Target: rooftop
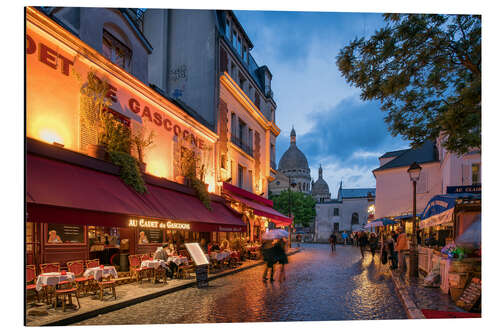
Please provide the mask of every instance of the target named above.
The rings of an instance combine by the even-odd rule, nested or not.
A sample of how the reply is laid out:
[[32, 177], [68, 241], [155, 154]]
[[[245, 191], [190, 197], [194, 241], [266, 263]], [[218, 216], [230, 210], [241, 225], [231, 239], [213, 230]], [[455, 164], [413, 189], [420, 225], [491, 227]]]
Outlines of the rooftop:
[[[372, 172], [395, 168], [409, 166], [414, 162], [416, 162], [420, 164], [434, 162], [438, 161], [437, 151], [435, 145], [433, 141], [425, 141], [420, 147], [413, 149], [407, 149], [403, 151], [391, 152], [385, 154], [381, 157], [386, 157], [397, 156], [397, 157], [385, 164], [374, 170]], [[401, 152], [397, 155], [386, 156], [387, 154], [391, 154]]]
[[352, 189], [344, 188], [340, 188], [339, 191], [338, 199], [340, 200], [348, 198], [365, 198], [369, 196], [370, 193], [372, 197], [375, 197], [376, 189], [374, 188], [350, 188]]

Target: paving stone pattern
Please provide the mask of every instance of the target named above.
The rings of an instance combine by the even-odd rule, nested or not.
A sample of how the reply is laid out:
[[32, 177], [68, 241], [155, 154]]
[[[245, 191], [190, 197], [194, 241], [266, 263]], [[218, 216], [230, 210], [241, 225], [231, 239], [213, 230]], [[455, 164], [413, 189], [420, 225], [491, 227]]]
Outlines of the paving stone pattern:
[[402, 319], [407, 317], [395, 291], [390, 275], [385, 266], [380, 265], [378, 259], [372, 260], [368, 253], [362, 260], [358, 248], [338, 245], [336, 253], [331, 254], [327, 244], [304, 244], [301, 252], [289, 257], [287, 268], [287, 279], [282, 283], [276, 282], [263, 282], [261, 278], [263, 265], [211, 281], [206, 289], [189, 288], [108, 313], [77, 323], [77, 325], [188, 323], [289, 321], [384, 319]]
[[412, 279], [410, 280], [404, 280], [409, 296], [412, 298], [416, 305], [420, 309], [427, 309], [443, 311], [460, 312], [466, 312], [455, 305], [449, 295], [442, 292], [440, 288], [431, 288], [423, 286], [423, 279]]

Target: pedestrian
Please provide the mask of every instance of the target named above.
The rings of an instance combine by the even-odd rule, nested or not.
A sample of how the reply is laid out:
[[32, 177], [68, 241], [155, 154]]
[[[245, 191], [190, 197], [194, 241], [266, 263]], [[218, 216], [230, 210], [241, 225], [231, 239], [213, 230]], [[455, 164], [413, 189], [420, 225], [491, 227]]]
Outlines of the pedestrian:
[[273, 247], [275, 258], [275, 259], [280, 265], [279, 282], [283, 282], [286, 278], [285, 273], [285, 266], [288, 262], [287, 253], [286, 255], [285, 246], [285, 242], [283, 238], [277, 241]]
[[370, 236], [368, 243], [370, 248], [370, 250], [372, 254], [372, 259], [374, 258], [378, 243], [378, 240], [375, 234], [373, 233], [371, 233]]
[[333, 233], [332, 233], [329, 239], [330, 247], [331, 245], [331, 250], [332, 252], [336, 250], [336, 235]]
[[397, 236], [395, 231], [391, 231], [391, 232], [388, 237], [386, 242], [389, 259], [391, 263], [391, 269], [397, 269], [398, 265], [397, 257], [397, 253], [395, 250], [395, 244]]
[[353, 240], [353, 244], [354, 246], [358, 246], [359, 237], [357, 232], [353, 232], [351, 235], [351, 237]]
[[265, 263], [265, 269], [263, 273], [263, 281], [267, 281], [268, 280], [267, 275], [268, 270], [270, 269], [270, 280], [274, 282], [274, 271], [275, 257], [273, 249], [273, 244], [272, 240], [264, 240], [261, 249], [263, 260]]
[[297, 247], [300, 248], [301, 236], [302, 235], [298, 234], [296, 235]]
[[395, 249], [398, 253], [398, 257], [399, 271], [401, 274], [406, 269], [406, 265], [405, 261], [404, 256], [407, 252], [409, 249], [409, 244], [408, 239], [406, 234], [402, 228], [399, 228], [399, 234], [396, 242]]
[[346, 232], [347, 231], [343, 231], [342, 236], [342, 240], [343, 238], [344, 245], [347, 245], [347, 240], [348, 236]]
[[365, 233], [364, 232], [360, 232], [360, 234], [358, 238], [358, 242], [360, 249], [362, 258], [364, 258], [364, 251], [367, 244], [368, 243], [368, 239]]

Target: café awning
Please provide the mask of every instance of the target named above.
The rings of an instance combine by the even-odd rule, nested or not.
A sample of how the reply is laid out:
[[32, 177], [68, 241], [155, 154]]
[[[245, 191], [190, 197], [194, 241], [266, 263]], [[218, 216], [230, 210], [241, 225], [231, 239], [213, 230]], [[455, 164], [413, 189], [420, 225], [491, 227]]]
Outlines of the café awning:
[[229, 196], [230, 200], [240, 203], [253, 210], [253, 214], [269, 218], [274, 223], [278, 226], [286, 226], [291, 225], [292, 219], [285, 215], [277, 211], [272, 208], [273, 202], [270, 200], [266, 199], [244, 190], [236, 187], [230, 184], [224, 183], [223, 186], [223, 191]]
[[192, 231], [227, 231], [242, 232], [246, 230], [246, 226], [242, 220], [240, 214], [225, 205], [224, 200], [212, 200], [212, 210], [208, 210], [196, 196], [151, 184], [146, 184], [147, 192], [141, 195], [128, 186], [116, 175], [35, 155], [28, 154], [26, 162], [26, 195], [28, 220], [34, 222], [112, 226], [117, 227], [127, 227], [130, 218], [144, 218], [162, 221], [168, 220], [190, 222]]
[[451, 224], [453, 220], [453, 215], [455, 206], [458, 200], [477, 200], [481, 198], [481, 194], [467, 193], [456, 193], [452, 194], [436, 195], [428, 202], [422, 214], [422, 218], [419, 224], [419, 228], [431, 227], [433, 226]]

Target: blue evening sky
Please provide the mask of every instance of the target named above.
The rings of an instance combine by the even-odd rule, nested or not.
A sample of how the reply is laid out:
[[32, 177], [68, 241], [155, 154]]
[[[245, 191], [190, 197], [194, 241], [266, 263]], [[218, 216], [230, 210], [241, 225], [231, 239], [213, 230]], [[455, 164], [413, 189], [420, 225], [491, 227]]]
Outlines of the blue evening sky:
[[336, 197], [339, 182], [343, 180], [344, 187], [375, 187], [375, 179], [371, 171], [379, 165], [378, 157], [387, 151], [409, 148], [409, 144], [400, 138], [391, 136], [384, 121], [384, 113], [380, 110], [378, 102], [363, 102], [360, 98], [360, 90], [348, 85], [336, 66], [336, 57], [340, 49], [356, 37], [368, 37], [377, 29], [384, 25], [382, 14], [371, 13], [299, 12], [275, 11], [239, 11], [234, 11], [255, 47], [251, 53], [259, 65], [267, 65], [273, 74], [272, 87], [277, 105], [276, 122], [281, 131], [277, 144], [277, 162], [288, 147], [290, 132], [293, 124], [297, 133], [297, 143], [308, 159], [312, 177], [316, 180], [318, 176], [317, 170], [322, 163], [324, 178], [329, 184], [332, 197]]

